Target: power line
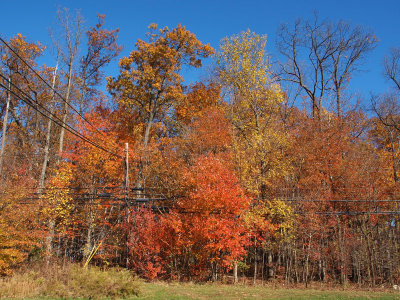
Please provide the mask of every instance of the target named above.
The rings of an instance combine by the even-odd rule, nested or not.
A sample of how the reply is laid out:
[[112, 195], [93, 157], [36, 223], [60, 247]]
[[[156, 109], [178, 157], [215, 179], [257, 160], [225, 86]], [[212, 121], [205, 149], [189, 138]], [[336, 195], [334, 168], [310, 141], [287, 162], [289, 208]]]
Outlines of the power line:
[[365, 200], [355, 199], [351, 199], [331, 200], [318, 200], [298, 199], [273, 199], [268, 201], [276, 202], [280, 201], [285, 202], [300, 202], [298, 203], [305, 202], [325, 203], [348, 203], [359, 202], [369, 204], [379, 202], [379, 203], [390, 202], [397, 203], [395, 202], [400, 202], [400, 200], [394, 199], [387, 199], [383, 200], [369, 199]]
[[[294, 215], [307, 215], [311, 214], [320, 215], [331, 216], [335, 215], [339, 216], [341, 215], [348, 216], [371, 215], [390, 215], [388, 216], [400, 215], [400, 211], [383, 211], [376, 210], [372, 211], [301, 211], [294, 211]], [[159, 210], [168, 211], [172, 210], [178, 213], [187, 214], [209, 213], [212, 214], [220, 214], [224, 211], [221, 209], [216, 209], [212, 210], [204, 209], [187, 209], [179, 207], [167, 206], [161, 206], [153, 205], [149, 206], [145, 204], [143, 207], [158, 211]], [[107, 197], [104, 198], [100, 197], [96, 198], [111, 201], [111, 203], [87, 203], [88, 197], [82, 197], [84, 195], [79, 195], [80, 197], [73, 197], [72, 200], [75, 201], [75, 204], [94, 205], [101, 205], [99, 206], [118, 204], [123, 205], [126, 201], [121, 197], [117, 197], [113, 196], [109, 198]], [[143, 199], [129, 198], [125, 205], [142, 204], [152, 202], [171, 200], [175, 199], [181, 196], [174, 196], [176, 197], [156, 198], [145, 198]], [[41, 198], [22, 198], [19, 203], [15, 204], [27, 205], [35, 203], [35, 202], [31, 200], [38, 200]], [[234, 214], [226, 211], [224, 213]], [[95, 196], [94, 194], [89, 196]]]
[[[365, 215], [400, 215], [400, 211], [334, 211], [332, 212], [315, 212], [315, 214], [322, 215], [346, 215], [350, 216]], [[303, 214], [305, 213], [299, 212], [294, 212], [297, 214]]]
[[[59, 126], [64, 128], [65, 129], [69, 132], [95, 147], [96, 147], [104, 151], [117, 157], [121, 158], [123, 157], [119, 155], [90, 140], [89, 138], [83, 135], [76, 130], [68, 124], [63, 122], [56, 116], [50, 112], [42, 105], [34, 100], [23, 91], [19, 88], [16, 85], [12, 84], [15, 88], [25, 95], [26, 99], [25, 99], [4, 85], [0, 83], [0, 86], [10, 92], [15, 96], [23, 101], [28, 105], [38, 112], [43, 116], [49, 119]], [[41, 107], [52, 116], [53, 116], [58, 119], [61, 123], [58, 122], [52, 118], [53, 117], [48, 116], [37, 108], [36, 105], [40, 106]], [[1, 73], [0, 75], [3, 79], [7, 79]], [[32, 103], [33, 100], [36, 103]]]
[[75, 107], [74, 107], [70, 104], [58, 93], [56, 89], [51, 86], [41, 75], [18, 54], [5, 40], [0, 37], [0, 41], [4, 43], [3, 44], [7, 46], [7, 48], [11, 50], [28, 68], [46, 84], [56, 95], [60, 97], [60, 99], [68, 105], [74, 111], [86, 122], [94, 128], [96, 129], [90, 122], [77, 111]]
[[61, 100], [75, 112], [87, 123], [91, 126], [97, 131], [100, 132], [97, 128], [93, 125], [72, 106], [65, 98], [58, 93], [58, 91], [54, 88], [27, 62], [8, 44], [5, 40], [0, 37], [0, 41], [5, 45], [32, 71], [38, 77], [57, 95], [59, 96]]
[[[62, 127], [71, 133], [85, 141], [102, 150], [116, 156], [121, 158], [122, 156], [119, 155], [111, 151], [92, 141], [87, 137], [83, 135], [76, 130], [71, 126], [69, 124], [65, 123], [47, 109], [42, 105], [36, 101], [34, 100], [22, 90], [18, 87], [15, 84], [11, 83], [14, 87], [28, 98], [29, 99], [24, 99], [19, 95], [18, 95], [13, 91], [7, 87], [2, 84], [0, 84], [0, 85], [8, 91], [14, 94], [14, 95], [22, 100], [31, 107], [45, 117], [48, 118], [58, 125]], [[42, 108], [48, 113], [52, 116], [54, 116], [57, 120], [61, 122], [61, 124], [50, 117], [46, 115], [35, 107], [36, 105], [40, 106]], [[6, 78], [0, 73], [0, 78], [1, 76], [4, 80]], [[32, 103], [33, 100], [36, 103]], [[63, 126], [66, 125], [67, 127]]]

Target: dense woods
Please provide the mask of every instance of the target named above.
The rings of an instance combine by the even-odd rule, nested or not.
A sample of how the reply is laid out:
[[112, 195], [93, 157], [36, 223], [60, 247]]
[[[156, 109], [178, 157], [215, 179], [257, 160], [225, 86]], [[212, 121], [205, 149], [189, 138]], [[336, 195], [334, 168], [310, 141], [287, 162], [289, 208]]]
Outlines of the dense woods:
[[[256, 283], [262, 280], [308, 284], [313, 281], [368, 286], [398, 283], [400, 276], [400, 155], [400, 50], [396, 47], [382, 59], [382, 71], [392, 86], [391, 92], [364, 99], [364, 107], [351, 92], [352, 79], [362, 70], [363, 64], [379, 42], [372, 31], [350, 23], [321, 20], [318, 16], [283, 25], [278, 29], [276, 47], [282, 56], [272, 59], [266, 52], [267, 37], [247, 30], [223, 39], [218, 49], [214, 49], [181, 24], [172, 29], [151, 24], [147, 33], [133, 45], [128, 45], [129, 55], [121, 58], [122, 45], [118, 42], [119, 29], [108, 29], [106, 16], [99, 15], [97, 24], [85, 29], [82, 16], [62, 9], [58, 14], [58, 26], [52, 35], [54, 46], [32, 41], [21, 33], [0, 41], [0, 108], [2, 132], [0, 151], [0, 274], [5, 276], [21, 265], [34, 261], [76, 262], [129, 268], [142, 278], [205, 281], [219, 281], [229, 276], [236, 282], [245, 278]], [[203, 81], [187, 84], [184, 77], [186, 70], [202, 68], [205, 60], [213, 65]], [[54, 66], [37, 63], [41, 58], [54, 55]], [[115, 77], [105, 73], [106, 66], [120, 68]]]

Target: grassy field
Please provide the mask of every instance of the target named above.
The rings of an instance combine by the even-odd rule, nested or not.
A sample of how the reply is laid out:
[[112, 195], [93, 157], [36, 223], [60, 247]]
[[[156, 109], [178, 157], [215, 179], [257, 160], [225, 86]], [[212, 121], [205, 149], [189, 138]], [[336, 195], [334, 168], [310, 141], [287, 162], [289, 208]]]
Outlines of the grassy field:
[[164, 283], [142, 283], [140, 289], [142, 294], [137, 298], [132, 299], [220, 299], [400, 299], [400, 292], [353, 291], [329, 290], [297, 289], [291, 289], [273, 288], [257, 286], [243, 286], [239, 285], [235, 286], [229, 285], [205, 284], [180, 284], [174, 283], [170, 284]]
[[233, 285], [204, 283], [206, 284], [183, 283], [151, 282], [135, 279], [130, 272], [123, 269], [113, 268], [104, 270], [97, 267], [83, 268], [76, 264], [59, 265], [55, 264], [48, 266], [41, 264], [17, 272], [12, 276], [0, 279], [0, 299], [127, 299], [137, 300], [148, 299], [173, 300], [186, 299], [291, 299], [400, 299], [400, 291], [388, 290], [357, 290], [353, 287], [349, 287], [345, 290], [341, 290], [340, 287], [334, 288], [320, 287], [315, 289], [289, 288], [271, 283], [267, 286], [258, 285], [254, 286], [241, 284]]

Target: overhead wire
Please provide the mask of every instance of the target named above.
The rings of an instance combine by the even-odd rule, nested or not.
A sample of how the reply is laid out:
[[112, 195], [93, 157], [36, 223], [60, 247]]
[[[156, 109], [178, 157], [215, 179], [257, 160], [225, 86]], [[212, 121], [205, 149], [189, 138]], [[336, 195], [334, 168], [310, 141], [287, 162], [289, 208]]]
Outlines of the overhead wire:
[[71, 126], [68, 124], [63, 122], [57, 117], [56, 117], [61, 123], [58, 122], [41, 111], [35, 107], [37, 105], [41, 107], [49, 113], [52, 114], [47, 109], [40, 104], [35, 102], [36, 103], [32, 103], [32, 99], [25, 99], [11, 90], [7, 88], [7, 87], [0, 83], [0, 86], [5, 89], [12, 93], [13, 95], [17, 97], [23, 101], [28, 105], [38, 112], [43, 116], [51, 120], [57, 125], [67, 130], [67, 131], [93, 146], [120, 158], [122, 158], [123, 157], [113, 152], [94, 142], [87, 137], [83, 135], [76, 130]]
[[[104, 151], [117, 157], [122, 158], [122, 156], [94, 142], [84, 135], [80, 133], [75, 129], [67, 123], [66, 123], [61, 120], [42, 105], [33, 99], [22, 90], [14, 84], [11, 85], [23, 94], [25, 95], [25, 98], [15, 92], [11, 89], [1, 83], [0, 82], [0, 86], [8, 91], [31, 107], [38, 112], [43, 116], [49, 119], [59, 126], [65, 129], [72, 134], [95, 147]], [[36, 105], [44, 109], [50, 116], [47, 115], [36, 107]], [[6, 77], [0, 73], [0, 77], [6, 80]], [[54, 120], [55, 119], [51, 117], [55, 117], [58, 121]]]
[[54, 88], [38, 73], [35, 69], [18, 54], [4, 39], [0, 37], [0, 41], [18, 57], [35, 75], [43, 82], [69, 107], [83, 119], [81, 120], [83, 120], [97, 131], [100, 132], [96, 127], [83, 116], [79, 113], [77, 109], [72, 105]]
[[[35, 69], [18, 54], [4, 39], [0, 37], [0, 41], [18, 57], [33, 73], [53, 91], [55, 95], [56, 95], [69, 107], [75, 112], [77, 113], [79, 117], [83, 120], [98, 132], [104, 136], [104, 132], [100, 131], [90, 122], [83, 116], [79, 113], [77, 109], [67, 101], [66, 100], [58, 91], [45, 80]], [[110, 150], [107, 149], [106, 153], [107, 152], [111, 154], [120, 158], [122, 158], [123, 157], [119, 155]], [[104, 150], [105, 147], [101, 146]], [[106, 142], [103, 139], [102, 142]], [[61, 126], [62, 127], [66, 129], [65, 127]], [[61, 122], [64, 123], [66, 122]]]

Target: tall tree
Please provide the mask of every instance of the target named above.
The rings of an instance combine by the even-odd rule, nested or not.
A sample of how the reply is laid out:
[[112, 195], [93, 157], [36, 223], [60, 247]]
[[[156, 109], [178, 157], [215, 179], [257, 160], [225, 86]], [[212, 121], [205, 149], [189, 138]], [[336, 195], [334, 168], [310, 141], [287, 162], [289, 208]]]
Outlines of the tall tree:
[[285, 160], [282, 159], [283, 151], [286, 142], [286, 138], [280, 127], [278, 120], [279, 105], [284, 99], [279, 85], [271, 81], [271, 72], [265, 51], [266, 36], [260, 36], [248, 31], [222, 40], [219, 53], [217, 55], [218, 71], [222, 86], [226, 88], [231, 96], [229, 110], [230, 118], [236, 131], [234, 145], [239, 177], [248, 191], [265, 200], [267, 196], [267, 189], [272, 180], [285, 172]]
[[397, 89], [398, 90], [400, 91], [400, 48], [393, 48], [388, 55], [385, 56], [384, 63], [384, 73], [385, 77], [392, 81]]
[[[40, 175], [39, 182], [39, 186], [38, 188], [39, 194], [44, 186], [49, 160], [50, 149], [51, 135], [52, 124], [53, 124], [52, 118], [49, 118], [47, 122], [46, 135], [45, 143], [44, 148], [44, 156], [42, 165], [42, 169]], [[57, 57], [57, 62], [53, 72], [52, 84], [51, 99], [49, 104], [50, 108], [50, 113], [53, 114], [55, 110], [55, 92], [56, 82], [58, 70], [58, 55]]]
[[96, 95], [96, 86], [100, 84], [103, 76], [102, 68], [112, 61], [121, 51], [122, 47], [117, 44], [119, 29], [110, 30], [104, 29], [105, 15], [98, 15], [98, 21], [95, 27], [91, 27], [86, 33], [88, 41], [88, 47], [86, 55], [81, 58], [81, 62], [79, 68], [80, 92], [79, 109], [80, 114], [83, 114], [85, 105], [86, 107], [91, 98]]
[[[63, 103], [62, 118], [62, 124], [66, 123], [69, 112], [71, 99], [70, 99], [73, 82], [73, 73], [74, 63], [76, 63], [76, 57], [78, 53], [80, 43], [83, 29], [83, 23], [84, 21], [78, 10], [74, 16], [72, 16], [67, 8], [57, 11], [57, 17], [58, 25], [61, 31], [60, 36], [60, 40], [53, 36], [53, 40], [58, 52], [61, 56], [62, 60], [66, 67], [66, 90]], [[59, 156], [63, 152], [64, 146], [64, 139], [65, 131], [64, 127], [61, 127], [59, 141]]]
[[[142, 126], [142, 146], [145, 151], [148, 147], [154, 122], [163, 120], [170, 107], [183, 98], [183, 78], [180, 74], [183, 65], [191, 66], [197, 68], [202, 67], [201, 59], [209, 56], [214, 51], [211, 47], [200, 42], [195, 35], [180, 25], [171, 30], [167, 27], [160, 29], [153, 23], [148, 34], [148, 42], [139, 39], [136, 44], [137, 50], [132, 51], [129, 56], [120, 59], [120, 75], [116, 78], [108, 77], [108, 89], [123, 109], [129, 114], [136, 113]], [[143, 174], [139, 174], [139, 182], [143, 182]], [[144, 172], [142, 166], [138, 173]]]
[[[5, 152], [6, 140], [8, 121], [10, 119], [17, 124], [19, 130], [18, 134], [18, 138], [21, 145], [28, 144], [33, 141], [28, 136], [32, 136], [37, 139], [39, 134], [39, 118], [37, 110], [32, 112], [32, 107], [25, 104], [21, 99], [31, 98], [33, 107], [40, 102], [41, 94], [37, 79], [31, 70], [28, 65], [33, 68], [37, 68], [36, 59], [44, 52], [44, 47], [39, 43], [28, 42], [24, 36], [18, 34], [8, 41], [9, 47], [4, 46], [0, 48], [1, 62], [1, 76], [0, 80], [5, 88], [10, 90], [7, 94], [6, 105], [4, 110], [3, 127], [1, 150], [0, 165], [4, 164], [3, 163]], [[32, 135], [28, 132], [32, 130]]]
[[279, 65], [278, 75], [281, 80], [294, 82], [300, 86], [304, 96], [308, 97], [311, 102], [311, 113], [313, 119], [320, 119], [322, 101], [326, 101], [327, 94], [332, 90], [336, 104], [337, 116], [341, 118], [343, 111], [343, 92], [355, 72], [360, 71], [360, 63], [367, 54], [377, 46], [377, 40], [373, 32], [366, 29], [361, 26], [353, 26], [343, 21], [335, 23], [328, 21], [320, 21], [315, 13], [313, 20], [296, 20], [292, 27], [287, 24], [282, 24], [278, 32], [277, 46], [279, 51], [288, 62]]
[[228, 162], [215, 155], [211, 154], [206, 156], [199, 156], [191, 167], [185, 173], [185, 184], [188, 196], [178, 202], [178, 210], [183, 210], [181, 217], [182, 229], [186, 232], [183, 236], [184, 242], [184, 251], [191, 251], [191, 255], [196, 258], [195, 270], [210, 270], [210, 276], [213, 281], [217, 280], [218, 273], [227, 269], [229, 270], [236, 261], [240, 261], [245, 252], [244, 247], [247, 243], [247, 237], [243, 219], [244, 212], [249, 208], [250, 200], [245, 194], [239, 183], [234, 171], [230, 167]]

